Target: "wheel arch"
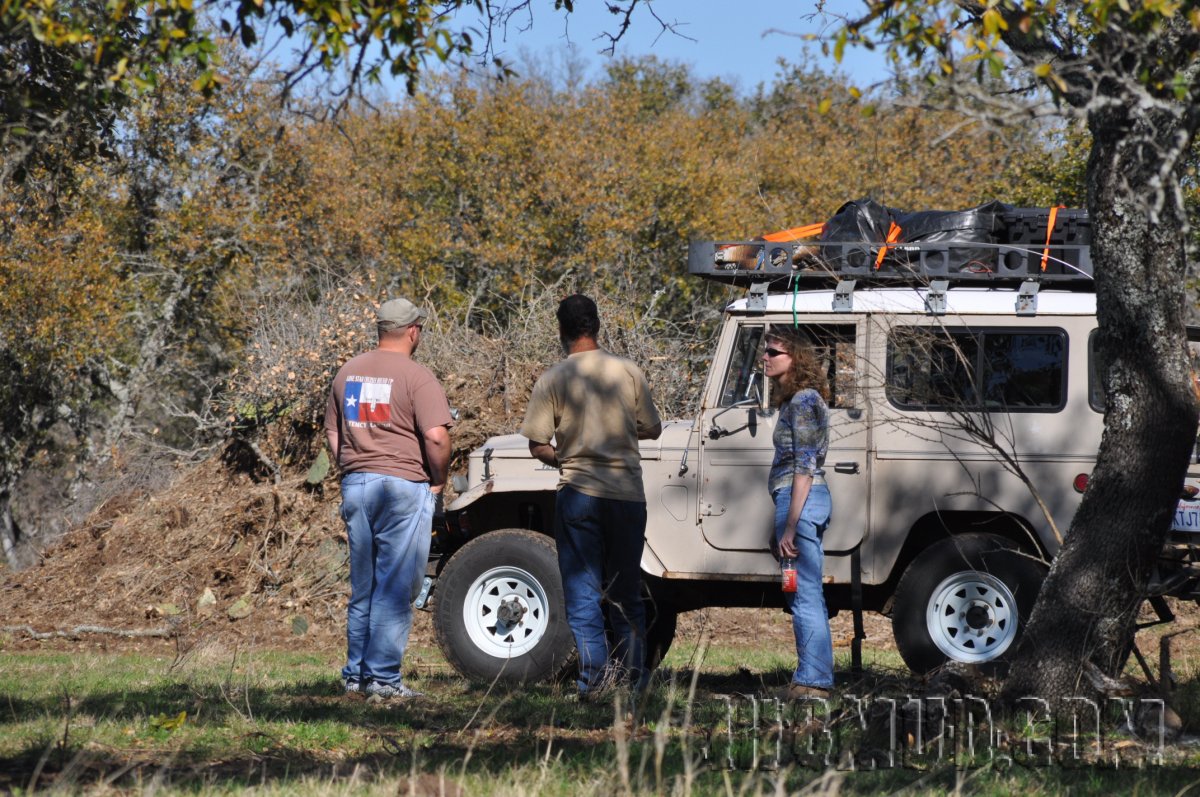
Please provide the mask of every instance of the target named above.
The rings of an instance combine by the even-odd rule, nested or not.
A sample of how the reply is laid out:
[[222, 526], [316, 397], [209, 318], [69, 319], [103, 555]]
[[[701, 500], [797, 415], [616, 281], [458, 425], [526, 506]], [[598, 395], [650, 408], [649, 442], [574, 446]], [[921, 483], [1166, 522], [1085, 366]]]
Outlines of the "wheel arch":
[[885, 581], [887, 599], [883, 611], [888, 612], [898, 582], [911, 563], [930, 547], [943, 540], [959, 535], [974, 533], [990, 534], [1010, 541], [1021, 551], [1049, 562], [1051, 555], [1030, 522], [1019, 515], [1003, 512], [962, 511], [932, 511], [918, 519], [911, 527]]
[[440, 533], [437, 548], [442, 564], [457, 550], [474, 539], [491, 532], [508, 529], [522, 529], [553, 536], [553, 522], [556, 492], [544, 490], [530, 490], [499, 492], [494, 490], [483, 490], [472, 500], [463, 502], [464, 494], [447, 509], [443, 540]]

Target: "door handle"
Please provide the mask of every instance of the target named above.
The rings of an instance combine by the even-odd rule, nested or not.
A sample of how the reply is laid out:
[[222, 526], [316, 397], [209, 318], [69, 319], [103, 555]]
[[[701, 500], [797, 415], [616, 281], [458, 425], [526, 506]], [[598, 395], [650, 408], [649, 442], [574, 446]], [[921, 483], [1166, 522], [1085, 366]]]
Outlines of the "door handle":
[[834, 464], [834, 470], [836, 473], [849, 474], [859, 474], [859, 464], [856, 462], [840, 462]]

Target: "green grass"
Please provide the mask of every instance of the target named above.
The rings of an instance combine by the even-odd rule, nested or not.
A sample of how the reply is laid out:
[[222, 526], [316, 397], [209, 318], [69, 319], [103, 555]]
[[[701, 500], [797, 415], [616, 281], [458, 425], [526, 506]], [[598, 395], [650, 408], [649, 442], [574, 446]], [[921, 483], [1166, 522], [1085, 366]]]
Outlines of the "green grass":
[[[683, 644], [671, 654], [633, 729], [614, 721], [614, 706], [578, 704], [565, 684], [540, 684], [514, 688], [466, 683], [447, 669], [432, 650], [410, 650], [414, 670], [405, 679], [430, 697], [397, 705], [376, 705], [341, 697], [337, 660], [327, 655], [203, 648], [181, 658], [127, 654], [0, 652], [0, 793], [55, 788], [71, 792], [189, 794], [461, 794], [468, 795], [753, 794], [813, 792], [941, 794], [957, 788], [968, 794], [1046, 794], [1175, 793], [1200, 779], [1186, 750], [1173, 756], [1171, 765], [1122, 768], [1060, 765], [1037, 768], [1005, 763], [1011, 745], [996, 754], [914, 757], [876, 771], [861, 771], [872, 762], [885, 765], [887, 744], [878, 722], [862, 720], [846, 697], [826, 717], [837, 741], [808, 755], [806, 743], [772, 723], [774, 704], [757, 703], [762, 714], [755, 725], [751, 696], [769, 695], [787, 682], [792, 664], [791, 651], [725, 647], [696, 650]], [[861, 678], [851, 678], [839, 659], [839, 692], [902, 698], [920, 686], [899, 671], [893, 656], [876, 654]], [[776, 744], [785, 750], [782, 767], [771, 765]], [[787, 713], [788, 725], [803, 724], [804, 716]]]

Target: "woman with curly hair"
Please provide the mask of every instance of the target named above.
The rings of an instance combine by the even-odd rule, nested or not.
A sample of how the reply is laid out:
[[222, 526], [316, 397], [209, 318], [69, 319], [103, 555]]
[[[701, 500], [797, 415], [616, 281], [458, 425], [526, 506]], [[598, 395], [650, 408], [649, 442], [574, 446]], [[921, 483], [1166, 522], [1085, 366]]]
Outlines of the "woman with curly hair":
[[792, 614], [798, 663], [785, 695], [787, 699], [827, 696], [833, 685], [832, 642], [822, 584], [823, 557], [822, 538], [831, 516], [831, 497], [825, 482], [823, 466], [828, 446], [828, 380], [804, 332], [786, 325], [772, 325], [767, 331], [763, 355], [765, 375], [773, 381], [772, 395], [780, 410], [773, 438], [775, 452], [768, 483], [775, 506], [774, 542], [780, 557], [796, 562], [795, 592], [784, 593]]

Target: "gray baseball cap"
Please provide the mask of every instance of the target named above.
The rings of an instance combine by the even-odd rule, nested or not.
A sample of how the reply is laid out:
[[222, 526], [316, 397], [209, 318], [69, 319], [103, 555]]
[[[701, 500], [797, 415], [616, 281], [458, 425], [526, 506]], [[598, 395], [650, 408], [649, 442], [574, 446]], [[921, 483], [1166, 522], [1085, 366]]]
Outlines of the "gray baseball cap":
[[376, 315], [377, 323], [389, 324], [395, 327], [404, 327], [418, 322], [424, 319], [427, 313], [405, 298], [396, 298], [384, 302], [379, 308]]

